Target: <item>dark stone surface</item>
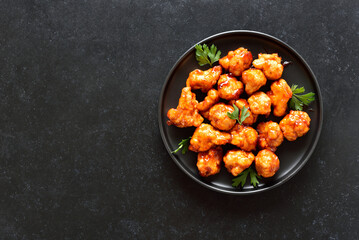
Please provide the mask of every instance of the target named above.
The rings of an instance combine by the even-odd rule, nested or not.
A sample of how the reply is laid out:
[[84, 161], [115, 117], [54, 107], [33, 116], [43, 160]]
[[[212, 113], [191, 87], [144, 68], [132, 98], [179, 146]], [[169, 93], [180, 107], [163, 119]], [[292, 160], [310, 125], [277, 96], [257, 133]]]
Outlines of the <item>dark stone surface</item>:
[[[359, 165], [358, 131], [359, 76], [358, 57], [359, 1], [208, 1], [90, 1], [10, 0], [0, 2], [0, 194], [0, 239], [237, 239], [245, 237], [251, 239], [358, 239]], [[199, 40], [216, 33], [236, 29], [247, 29], [265, 32], [281, 39], [297, 50], [310, 65], [317, 77], [322, 90], [324, 105], [324, 125], [319, 143], [312, 157], [301, 171], [287, 183], [271, 191], [256, 195], [242, 197], [226, 195], [207, 190], [187, 177], [174, 163], [166, 151], [160, 137], [157, 120], [159, 94], [166, 75], [181, 54]]]

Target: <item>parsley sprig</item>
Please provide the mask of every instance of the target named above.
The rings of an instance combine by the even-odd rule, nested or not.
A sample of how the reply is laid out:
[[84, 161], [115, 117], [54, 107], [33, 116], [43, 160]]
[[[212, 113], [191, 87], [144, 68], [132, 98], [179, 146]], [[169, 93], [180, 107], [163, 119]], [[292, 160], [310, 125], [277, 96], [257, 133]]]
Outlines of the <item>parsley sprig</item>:
[[217, 50], [217, 48], [213, 43], [210, 48], [205, 44], [202, 45], [198, 44], [195, 46], [196, 52], [196, 59], [201, 67], [207, 64], [209, 64], [211, 67], [212, 65], [212, 64], [220, 59], [221, 51]]
[[242, 188], [245, 184], [246, 183], [248, 174], [250, 175], [250, 180], [251, 184], [255, 187], [257, 187], [259, 183], [258, 179], [260, 179], [261, 178], [252, 167], [249, 167], [241, 173], [236, 178], [232, 179], [232, 186], [234, 187], [238, 187], [240, 184]]
[[190, 137], [186, 139], [182, 139], [180, 143], [177, 145], [179, 146], [176, 150], [172, 151], [172, 153], [176, 153], [180, 150], [183, 150], [181, 151], [183, 155], [184, 154], [188, 151], [188, 149], [190, 142], [191, 137]]
[[234, 110], [231, 114], [231, 112], [227, 112], [227, 115], [229, 118], [237, 120], [240, 125], [242, 125], [243, 121], [245, 121], [246, 118], [250, 116], [249, 112], [248, 111], [248, 107], [247, 109], [244, 105], [241, 110], [240, 119], [239, 118], [239, 111], [238, 107], [234, 104], [233, 103]]
[[298, 85], [292, 85], [291, 87], [292, 93], [292, 97], [290, 101], [289, 102], [289, 107], [294, 110], [297, 110], [302, 111], [303, 109], [303, 105], [309, 106], [308, 105], [315, 100], [315, 93], [311, 92], [304, 94], [300, 94], [305, 92], [305, 88], [303, 87], [298, 88]]

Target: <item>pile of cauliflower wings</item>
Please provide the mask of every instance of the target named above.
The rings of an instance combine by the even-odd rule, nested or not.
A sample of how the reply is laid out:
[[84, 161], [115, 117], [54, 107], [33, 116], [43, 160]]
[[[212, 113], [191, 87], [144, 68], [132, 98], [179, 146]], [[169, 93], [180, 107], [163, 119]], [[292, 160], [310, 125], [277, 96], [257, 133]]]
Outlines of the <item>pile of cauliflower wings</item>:
[[[238, 175], [253, 164], [259, 176], [266, 178], [272, 177], [278, 170], [281, 162], [275, 152], [285, 139], [289, 141], [294, 141], [308, 132], [310, 128], [310, 118], [306, 112], [289, 110], [287, 102], [292, 98], [292, 90], [282, 76], [284, 68], [281, 57], [276, 53], [260, 53], [255, 60], [248, 49], [241, 47], [219, 59], [219, 65], [204, 71], [197, 69], [189, 73], [186, 85], [182, 90], [177, 108], [171, 108], [167, 113], [168, 120], [166, 124], [181, 128], [192, 127], [196, 128], [191, 138], [188, 150], [198, 153], [197, 166], [200, 175], [206, 177], [220, 173], [222, 164], [233, 177]], [[227, 113], [233, 113], [235, 105], [239, 110], [246, 108], [249, 115], [241, 124], [234, 119], [230, 118]], [[207, 95], [201, 102], [197, 101], [195, 92], [199, 90]], [[277, 122], [267, 119], [271, 114], [282, 119]], [[270, 90], [266, 92], [262, 90], [264, 86], [270, 86]], [[224, 145], [231, 146], [224, 152]], [[257, 119], [265, 119], [259, 123]]]

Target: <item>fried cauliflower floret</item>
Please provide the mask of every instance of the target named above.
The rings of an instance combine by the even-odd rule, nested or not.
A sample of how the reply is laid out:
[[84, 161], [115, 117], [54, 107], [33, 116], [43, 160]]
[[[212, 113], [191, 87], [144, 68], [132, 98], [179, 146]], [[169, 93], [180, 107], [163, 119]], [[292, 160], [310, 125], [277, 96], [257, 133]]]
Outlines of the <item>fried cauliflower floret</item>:
[[267, 80], [265, 76], [261, 70], [257, 69], [248, 69], [242, 73], [242, 80], [245, 85], [245, 90], [248, 95], [250, 95], [257, 91], [258, 90], [263, 86], [266, 84]]
[[262, 122], [258, 124], [257, 129], [257, 130], [259, 134], [258, 144], [261, 150], [262, 149], [268, 149], [274, 152], [275, 152], [277, 147], [283, 142], [283, 134], [278, 124], [278, 123], [271, 121], [267, 122]]
[[213, 89], [212, 89], [208, 91], [207, 95], [204, 100], [197, 105], [197, 109], [202, 112], [207, 110], [211, 107], [216, 103], [218, 102], [220, 98], [217, 90]]
[[200, 113], [202, 117], [203, 116], [205, 119], [209, 119], [209, 109], [205, 111], [201, 111]]
[[189, 150], [196, 152], [201, 152], [206, 151], [215, 146], [216, 145], [222, 145], [226, 144], [231, 140], [231, 136], [229, 133], [221, 132], [217, 130], [212, 126], [208, 124], [203, 123], [198, 127], [197, 127], [190, 141]]
[[251, 127], [243, 126], [239, 124], [236, 124], [231, 130], [230, 132], [232, 139], [230, 143], [240, 148], [245, 151], [251, 151], [256, 149], [256, 147], [258, 135], [257, 131]]
[[236, 121], [235, 119], [232, 119], [227, 116], [227, 112], [231, 112], [231, 114], [234, 110], [235, 109], [231, 106], [223, 103], [218, 103], [216, 104], [210, 108], [209, 113], [209, 118], [208, 118], [211, 122], [212, 126], [220, 130], [224, 130], [225, 131], [229, 130], [235, 125]]
[[278, 171], [279, 167], [280, 164], [279, 159], [276, 154], [269, 150], [265, 149], [258, 152], [257, 156], [255, 158], [255, 167], [257, 172], [259, 176], [262, 176], [266, 178], [271, 177]]
[[287, 110], [287, 103], [292, 96], [292, 92], [286, 81], [283, 79], [279, 79], [281, 80], [276, 81], [271, 84], [271, 91], [267, 92], [267, 94], [271, 100], [271, 102], [274, 107], [273, 114], [278, 117], [285, 115], [285, 114]]
[[271, 99], [263, 92], [256, 92], [250, 97], [248, 99], [249, 106], [252, 112], [252, 113], [257, 114], [267, 115], [268, 114], [271, 112]]
[[244, 70], [249, 68], [253, 59], [251, 52], [246, 49], [241, 47], [242, 48], [239, 48], [234, 51], [229, 51], [227, 55], [219, 60], [220, 65], [225, 69], [227, 70], [235, 76], [240, 76]]
[[279, 57], [277, 53], [272, 53], [274, 54], [258, 54], [258, 59], [255, 59], [252, 63], [255, 68], [260, 69], [262, 70], [267, 79], [271, 80], [275, 80], [279, 79], [282, 75], [284, 67], [281, 63], [281, 57]]
[[222, 67], [220, 66], [216, 66], [214, 67], [209, 69], [205, 71], [204, 71], [197, 69], [193, 71], [190, 73], [186, 83], [186, 87], [190, 87], [194, 90], [200, 89], [203, 92], [207, 92], [216, 84], [218, 79], [222, 72]]
[[239, 174], [250, 166], [254, 160], [255, 156], [250, 152], [246, 152], [241, 150], [231, 150], [227, 152], [223, 158], [223, 160], [228, 171], [234, 176], [240, 175]]
[[210, 149], [210, 150], [203, 152], [199, 152], [198, 154], [197, 163], [197, 167], [201, 176], [206, 177], [216, 174], [220, 171], [220, 164], [223, 158], [223, 151], [221, 147], [220, 146], [216, 146], [216, 147]]
[[[249, 115], [242, 123], [242, 124], [247, 125], [251, 125], [255, 123], [257, 119], [258, 115], [257, 114], [253, 114], [251, 110], [250, 109], [248, 102], [244, 99], [239, 99], [234, 101], [235, 100], [230, 101], [230, 105], [231, 105], [235, 104], [240, 110], [245, 106], [248, 110]], [[242, 113], [242, 111], [240, 114], [241, 117]]]
[[311, 120], [309, 116], [306, 112], [300, 111], [295, 111], [291, 110], [289, 114], [288, 114], [280, 121], [279, 125], [282, 131], [285, 138], [289, 141], [293, 141], [300, 137], [304, 135], [309, 131], [310, 123]]
[[191, 88], [190, 87], [186, 87], [182, 89], [182, 90], [177, 109], [172, 108], [167, 112], [167, 116], [169, 119], [167, 122], [168, 125], [174, 125], [180, 128], [190, 127], [193, 126], [198, 127], [203, 121], [204, 120], [202, 116], [201, 116], [196, 108], [198, 103], [196, 99], [196, 95], [195, 94], [191, 92]]
[[228, 100], [238, 99], [239, 97], [243, 92], [244, 87], [242, 82], [237, 80], [235, 77], [229, 74], [225, 74], [221, 75], [218, 81], [218, 91], [220, 98]]

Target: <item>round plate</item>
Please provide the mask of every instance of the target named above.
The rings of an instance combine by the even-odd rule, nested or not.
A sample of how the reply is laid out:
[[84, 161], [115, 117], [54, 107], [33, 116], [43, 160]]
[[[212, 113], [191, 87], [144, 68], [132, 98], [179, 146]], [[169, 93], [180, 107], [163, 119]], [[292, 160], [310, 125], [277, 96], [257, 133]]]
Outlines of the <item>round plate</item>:
[[[238, 195], [256, 193], [271, 189], [287, 181], [301, 169], [310, 157], [317, 144], [321, 130], [323, 115], [322, 99], [318, 83], [311, 69], [301, 56], [292, 48], [280, 40], [267, 34], [251, 31], [238, 31], [240, 30], [220, 33], [207, 38], [199, 42], [198, 44], [206, 43], [208, 45], [215, 44], [222, 53], [222, 57], [227, 55], [228, 51], [243, 47], [251, 51], [254, 59], [257, 58], [258, 53], [277, 53], [281, 56], [283, 61], [289, 61], [292, 63], [285, 67], [282, 78], [286, 80], [289, 86], [296, 84], [299, 86], [304, 86], [307, 92], [314, 92], [316, 95], [316, 100], [311, 103], [310, 107], [304, 109], [309, 115], [311, 119], [310, 131], [304, 136], [293, 142], [289, 142], [285, 140], [276, 152], [280, 160], [280, 168], [274, 176], [266, 179], [262, 178], [257, 188], [255, 188], [247, 182], [243, 188], [236, 188], [232, 187], [232, 179], [234, 178], [225, 168], [222, 164], [220, 173], [216, 175], [205, 178], [200, 176], [196, 167], [197, 157], [196, 153], [189, 151], [183, 156], [180, 151], [175, 154], [170, 153], [178, 147], [178, 143], [183, 139], [187, 138], [193, 134], [195, 128], [179, 128], [167, 125], [167, 111], [171, 108], [177, 107], [182, 88], [186, 86], [186, 81], [190, 72], [198, 68], [204, 70], [210, 68], [209, 65], [200, 67], [195, 58], [195, 50], [194, 45], [182, 55], [173, 67], [168, 75], [161, 92], [159, 104], [159, 126], [162, 138], [166, 148], [171, 157], [178, 166], [189, 176], [194, 180], [207, 188], [224, 193], [234, 194]], [[277, 118], [277, 123], [281, 120]]]

